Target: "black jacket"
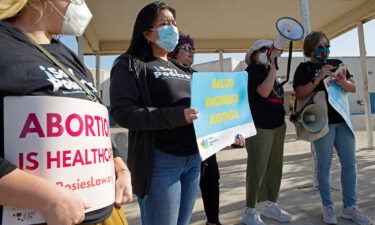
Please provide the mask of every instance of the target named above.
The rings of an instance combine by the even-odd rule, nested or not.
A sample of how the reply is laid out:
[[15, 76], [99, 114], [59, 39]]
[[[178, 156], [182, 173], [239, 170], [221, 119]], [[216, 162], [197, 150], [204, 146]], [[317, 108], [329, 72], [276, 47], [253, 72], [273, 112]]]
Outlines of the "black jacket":
[[[154, 131], [165, 129], [172, 129], [179, 126], [185, 126], [189, 124], [185, 121], [184, 111], [185, 107], [181, 106], [176, 107], [158, 108], [150, 107], [152, 105], [147, 85], [146, 74], [146, 67], [145, 63], [125, 52], [124, 54], [117, 58], [111, 71], [110, 90], [111, 114], [116, 123], [125, 128], [129, 129], [128, 160], [128, 164], [132, 177], [132, 184], [134, 193], [142, 198], [148, 194], [152, 174], [153, 150], [155, 143]], [[191, 75], [192, 71], [190, 67], [186, 67], [176, 61], [170, 60], [177, 66]]]
[[[0, 120], [0, 127], [1, 131], [0, 138], [0, 178], [14, 170], [16, 167], [3, 158], [4, 154], [4, 120], [3, 115], [4, 111], [3, 98], [7, 96], [62, 96], [89, 100], [84, 92], [82, 92], [78, 85], [71, 85], [75, 82], [69, 78], [65, 77], [58, 67], [54, 63], [32, 44], [22, 31], [6, 22], [2, 21], [0, 23]], [[90, 72], [72, 51], [57, 40], [52, 39], [51, 44], [43, 45], [51, 54], [65, 66], [72, 70], [76, 77], [87, 85], [88, 88], [94, 90], [94, 81]], [[102, 221], [110, 216], [113, 208], [112, 204], [107, 207], [86, 213], [84, 224], [90, 224]], [[113, 146], [113, 157], [119, 157], [118, 151]], [[2, 206], [0, 206], [0, 225], [2, 221]], [[55, 85], [58, 81], [61, 85]]]

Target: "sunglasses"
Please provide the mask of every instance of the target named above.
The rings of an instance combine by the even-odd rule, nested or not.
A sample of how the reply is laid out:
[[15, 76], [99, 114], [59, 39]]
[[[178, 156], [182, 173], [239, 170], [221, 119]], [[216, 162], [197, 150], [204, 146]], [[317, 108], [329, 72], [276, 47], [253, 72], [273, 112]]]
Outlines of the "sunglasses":
[[321, 45], [316, 47], [316, 49], [320, 49], [319, 50], [326, 48], [330, 48], [330, 44], [326, 44], [328, 45], [323, 45], [325, 46]]
[[267, 52], [270, 48], [265, 46], [261, 48], [258, 50], [262, 53], [263, 53]]
[[193, 47], [192, 47], [185, 45], [186, 46], [181, 46], [180, 49], [182, 49], [186, 51], [186, 52], [195, 53], [196, 49]]

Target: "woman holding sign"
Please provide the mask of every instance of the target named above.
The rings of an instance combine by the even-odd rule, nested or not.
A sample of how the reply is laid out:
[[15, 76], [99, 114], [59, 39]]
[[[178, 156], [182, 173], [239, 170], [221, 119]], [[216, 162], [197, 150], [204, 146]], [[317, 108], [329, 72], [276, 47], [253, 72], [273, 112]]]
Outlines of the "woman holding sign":
[[357, 199], [356, 188], [357, 178], [355, 148], [355, 138], [353, 133], [345, 121], [343, 117], [328, 101], [328, 93], [323, 80], [327, 78], [334, 82], [345, 92], [356, 92], [356, 87], [352, 76], [346, 69], [335, 75], [333, 74], [342, 62], [336, 59], [328, 59], [330, 44], [328, 39], [324, 33], [320, 32], [312, 32], [305, 38], [303, 46], [305, 56], [312, 60], [301, 64], [297, 67], [294, 78], [293, 86], [296, 92], [296, 98], [300, 100], [310, 96], [313, 92], [324, 91], [327, 97], [328, 115], [328, 126], [329, 130], [327, 134], [313, 142], [317, 158], [317, 178], [323, 206], [323, 222], [330, 224], [337, 224], [337, 221], [334, 204], [331, 198], [330, 171], [332, 159], [333, 147], [335, 147], [341, 162], [341, 178], [343, 197], [342, 217], [346, 219], [350, 219], [358, 224], [367, 225], [372, 224], [371, 219], [363, 215], [357, 207]]
[[283, 88], [278, 86], [276, 78], [276, 66], [275, 57], [278, 57], [281, 53], [273, 49], [268, 57], [269, 50], [272, 45], [272, 41], [266, 40], [257, 40], [248, 51], [245, 58], [247, 65], [249, 102], [257, 132], [255, 136], [246, 139], [246, 148], [248, 152], [246, 188], [246, 205], [247, 207], [243, 216], [243, 222], [247, 225], [265, 225], [255, 208], [257, 202], [268, 201], [262, 215], [266, 217], [277, 220], [281, 222], [288, 222], [292, 219], [288, 213], [278, 207], [277, 202], [282, 176], [283, 154], [283, 150], [286, 128], [284, 120], [285, 113], [283, 103]]
[[[61, 149], [65, 143], [61, 141], [61, 136], [70, 136], [71, 143], [79, 142], [91, 133], [95, 140], [103, 140], [110, 145], [107, 126], [94, 125], [91, 115], [93, 111], [71, 107], [70, 102], [77, 102], [88, 104], [96, 109], [101, 109], [100, 113], [106, 114], [103, 106], [88, 100], [98, 101], [91, 74], [74, 53], [52, 36], [61, 34], [81, 36], [93, 16], [83, 0], [1, 0], [0, 5], [0, 77], [1, 113], [0, 188], [0, 205], [8, 206], [0, 209], [0, 224], [32, 224], [45, 222], [49, 225], [96, 224], [128, 224], [120, 207], [114, 209], [114, 201], [118, 206], [132, 200], [132, 193], [129, 171], [117, 151], [111, 151], [111, 147], [104, 149], [69, 150]], [[61, 110], [52, 107], [47, 115], [47, 121], [37, 113], [30, 113], [21, 135], [8, 136], [19, 128], [14, 124], [4, 131], [9, 119], [23, 121], [23, 118], [14, 118], [21, 113], [27, 112], [29, 108], [19, 105], [19, 109], [9, 113], [8, 103], [20, 101], [24, 98], [41, 102], [47, 98], [59, 103], [68, 101], [68, 104], [61, 104]], [[107, 180], [84, 180], [77, 179], [75, 172], [102, 166], [109, 170]], [[95, 198], [103, 197], [105, 203], [98, 207], [84, 202], [78, 192], [92, 189], [107, 190], [113, 194], [116, 187], [116, 196], [107, 196], [105, 192], [94, 190], [90, 200], [97, 204]], [[40, 170], [53, 170], [57, 173], [73, 177], [74, 181], [64, 179], [60, 177], [47, 177], [59, 181], [55, 184], [40, 177], [21, 170], [27, 170], [35, 173]], [[64, 109], [73, 111], [70, 121], [82, 125], [85, 120], [87, 135], [81, 136], [83, 129], [71, 126], [68, 120], [62, 124]], [[11, 139], [17, 139], [21, 142], [27, 139], [34, 140], [24, 149], [7, 149]], [[57, 152], [50, 144], [48, 150], [38, 148], [37, 152], [27, 153], [39, 143], [50, 139], [52, 144], [59, 141]], [[4, 158], [4, 151], [6, 158], [13, 157], [11, 152], [17, 152], [18, 161], [12, 163]], [[44, 154], [47, 158], [48, 166], [44, 167], [44, 161], [36, 157]], [[75, 110], [85, 113], [84, 121], [79, 114], [73, 114]], [[97, 124], [107, 120], [97, 116]], [[10, 213], [18, 208], [27, 208], [16, 213]], [[49, 104], [44, 104], [40, 108], [48, 108]], [[112, 174], [116, 170], [116, 177]]]
[[129, 129], [129, 144], [128, 157], [129, 167], [132, 173], [132, 181], [133, 189], [138, 198], [138, 203], [140, 207], [142, 225], [188, 225], [198, 190], [201, 158], [199, 154], [192, 121], [198, 117], [196, 109], [190, 108], [190, 68], [169, 59], [168, 54], [177, 46], [179, 35], [175, 19], [176, 11], [165, 3], [155, 2], [144, 7], [138, 14], [134, 27], [130, 48], [116, 60], [111, 72], [111, 78], [110, 95], [112, 108], [111, 113], [115, 121], [121, 126]]

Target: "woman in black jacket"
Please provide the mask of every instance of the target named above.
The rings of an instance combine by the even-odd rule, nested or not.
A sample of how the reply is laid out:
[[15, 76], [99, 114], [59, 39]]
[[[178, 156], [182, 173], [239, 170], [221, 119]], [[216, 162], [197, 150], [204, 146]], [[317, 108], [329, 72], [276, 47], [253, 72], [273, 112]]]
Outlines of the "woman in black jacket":
[[178, 32], [175, 19], [175, 10], [163, 3], [155, 2], [144, 7], [139, 13], [135, 23], [132, 40], [129, 49], [116, 60], [111, 72], [111, 84], [110, 88], [111, 106], [111, 113], [115, 121], [121, 126], [129, 129], [129, 141], [128, 160], [130, 169], [132, 173], [133, 190], [138, 197], [138, 201], [141, 211], [142, 225], [188, 225], [198, 189], [201, 158], [198, 152], [192, 121], [197, 118], [197, 110], [190, 108], [190, 70], [186, 67], [169, 60], [167, 56], [175, 47], [178, 41]]

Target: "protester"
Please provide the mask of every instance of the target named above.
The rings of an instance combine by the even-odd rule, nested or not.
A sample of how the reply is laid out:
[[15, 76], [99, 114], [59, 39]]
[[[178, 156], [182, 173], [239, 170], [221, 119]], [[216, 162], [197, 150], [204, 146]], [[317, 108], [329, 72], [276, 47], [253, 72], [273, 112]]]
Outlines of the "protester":
[[[194, 45], [194, 40], [188, 35], [186, 35], [180, 32], [178, 42], [174, 50], [168, 53], [168, 57], [169, 57], [176, 60], [185, 66], [190, 67], [190, 69], [194, 61], [195, 50]], [[191, 69], [192, 73], [193, 72], [195, 70]]]
[[313, 92], [324, 91], [327, 97], [326, 99], [328, 108], [328, 124], [329, 130], [327, 134], [313, 142], [317, 158], [317, 178], [323, 206], [323, 221], [328, 224], [337, 224], [337, 220], [335, 211], [335, 207], [331, 197], [330, 171], [332, 160], [333, 147], [335, 147], [341, 163], [341, 179], [343, 199], [342, 217], [346, 219], [352, 219], [356, 224], [367, 225], [372, 224], [371, 219], [363, 215], [357, 206], [357, 196], [356, 192], [357, 174], [355, 151], [355, 138], [353, 132], [346, 123], [344, 119], [328, 102], [328, 94], [323, 81], [326, 77], [331, 76], [332, 80], [336, 83], [346, 92], [356, 92], [356, 87], [352, 75], [346, 70], [346, 75], [342, 76], [332, 77], [333, 73], [343, 61], [336, 59], [328, 59], [330, 51], [330, 44], [326, 35], [321, 32], [312, 32], [304, 39], [303, 48], [305, 56], [310, 58], [310, 61], [301, 64], [297, 67], [294, 78], [293, 86], [296, 92], [296, 98], [300, 100], [310, 96]]
[[121, 126], [129, 129], [129, 144], [128, 157], [129, 167], [132, 173], [132, 183], [134, 192], [137, 196], [141, 214], [142, 225], [185, 225], [189, 223], [198, 190], [201, 158], [199, 154], [192, 121], [198, 118], [197, 110], [190, 107], [190, 87], [191, 69], [173, 60], [168, 59], [168, 55], [177, 45], [179, 35], [175, 20], [176, 12], [172, 7], [160, 2], [154, 2], [144, 7], [138, 14], [134, 27], [133, 34], [130, 46], [126, 52], [117, 58], [111, 72], [110, 96], [112, 109], [111, 113], [115, 121]]
[[[91, 74], [74, 53], [51, 36], [61, 34], [81, 36], [92, 16], [84, 1], [80, 0], [65, 1], [57, 0], [1, 0], [0, 5], [0, 73], [1, 116], [0, 121], [2, 132], [4, 128], [4, 107], [3, 103], [6, 96], [55, 96], [57, 100], [60, 96], [83, 99], [89, 99], [86, 93], [76, 84], [76, 88], [67, 89], [65, 85], [56, 88], [43, 69], [48, 68], [65, 76], [69, 82], [74, 83], [58, 66], [35, 46], [41, 46], [54, 56], [57, 60], [71, 71], [80, 80], [85, 81], [87, 89], [96, 92]], [[4, 206], [22, 207], [41, 211], [47, 225], [68, 225], [81, 223], [86, 224], [127, 224], [124, 214], [120, 207], [114, 208], [113, 204], [97, 210], [86, 213], [84, 212], [91, 207], [72, 191], [58, 187], [54, 184], [44, 179], [18, 169], [8, 161], [4, 159], [4, 145], [7, 141], [4, 137], [4, 131], [1, 135], [0, 166], [0, 204]], [[116, 174], [116, 206], [132, 200], [132, 192], [129, 171], [117, 152], [113, 151]], [[2, 223], [2, 210], [1, 206], [0, 215], [0, 223]]]
[[286, 130], [286, 126], [284, 120], [285, 113], [283, 103], [283, 89], [276, 80], [276, 66], [275, 57], [277, 57], [282, 53], [273, 49], [268, 57], [267, 53], [272, 44], [272, 41], [266, 40], [256, 40], [246, 54], [245, 61], [248, 66], [246, 70], [248, 73], [248, 84], [249, 102], [252, 113], [255, 126], [257, 131], [256, 135], [246, 139], [246, 147], [248, 154], [247, 162], [246, 189], [246, 209], [243, 218], [243, 223], [247, 225], [265, 225], [255, 207], [257, 202], [267, 201], [265, 208], [263, 212], [263, 216], [282, 222], [288, 222], [292, 219], [288, 213], [278, 207], [277, 203], [280, 187], [282, 175], [283, 157], [284, 141]]

